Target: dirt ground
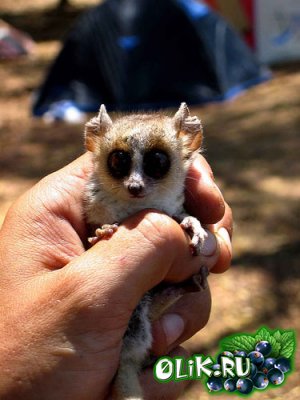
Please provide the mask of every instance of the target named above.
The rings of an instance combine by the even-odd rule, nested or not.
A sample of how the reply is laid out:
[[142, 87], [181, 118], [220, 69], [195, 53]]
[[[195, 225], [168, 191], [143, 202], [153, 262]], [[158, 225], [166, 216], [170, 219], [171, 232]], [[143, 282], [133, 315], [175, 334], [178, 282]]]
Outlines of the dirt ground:
[[[205, 154], [212, 166], [217, 180], [227, 200], [233, 209], [235, 222], [234, 257], [232, 268], [224, 274], [210, 277], [213, 305], [211, 318], [205, 330], [198, 334], [187, 343], [187, 347], [194, 353], [213, 355], [220, 339], [232, 333], [253, 332], [263, 324], [271, 328], [294, 329], [298, 336], [300, 332], [300, 229], [300, 66], [294, 65], [275, 69], [273, 80], [252, 89], [236, 99], [225, 104], [218, 104], [192, 109], [202, 118], [205, 129]], [[98, 1], [71, 1], [72, 7], [62, 11], [55, 10], [56, 1], [28, 0], [1, 0], [0, 17], [29, 32], [37, 42], [34, 55], [17, 61], [0, 63], [0, 225], [11, 202], [43, 176], [61, 167], [82, 153], [82, 126], [58, 124], [47, 125], [30, 117], [30, 107], [33, 90], [37, 88], [48, 66], [60, 47], [59, 40], [75, 18], [85, 7]], [[300, 382], [299, 378], [300, 350], [296, 354], [295, 371], [282, 387], [254, 394], [252, 399], [281, 399], [290, 400], [300, 398]], [[200, 382], [190, 386], [183, 399], [207, 399], [211, 398]], [[221, 394], [222, 400], [233, 397]]]

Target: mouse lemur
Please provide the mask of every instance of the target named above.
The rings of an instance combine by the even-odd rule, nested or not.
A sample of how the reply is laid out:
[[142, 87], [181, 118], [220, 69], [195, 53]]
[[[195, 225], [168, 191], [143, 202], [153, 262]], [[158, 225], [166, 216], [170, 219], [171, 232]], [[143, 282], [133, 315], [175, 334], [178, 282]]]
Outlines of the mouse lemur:
[[[107, 112], [105, 106], [101, 105], [99, 114], [88, 122], [85, 127], [85, 144], [87, 149], [93, 153], [94, 169], [86, 188], [85, 199], [85, 209], [87, 221], [95, 230], [95, 236], [88, 239], [92, 245], [102, 238], [107, 238], [115, 232], [119, 223], [132, 214], [147, 208], [157, 209], [176, 219], [192, 238], [190, 244], [193, 255], [198, 255], [206, 237], [206, 233], [197, 219], [188, 215], [184, 208], [184, 195], [185, 181], [188, 169], [201, 146], [202, 140], [202, 128], [200, 120], [195, 116], [191, 116], [187, 104], [183, 103], [172, 118], [159, 113], [127, 115], [112, 121]], [[138, 377], [141, 368], [147, 361], [152, 342], [151, 322], [158, 317], [187, 290], [196, 290], [184, 285], [157, 287], [146, 293], [134, 311], [123, 339], [120, 363], [114, 386], [114, 399], [143, 399]], [[206, 284], [207, 270], [202, 267], [199, 274], [193, 277], [193, 285], [201, 290]]]

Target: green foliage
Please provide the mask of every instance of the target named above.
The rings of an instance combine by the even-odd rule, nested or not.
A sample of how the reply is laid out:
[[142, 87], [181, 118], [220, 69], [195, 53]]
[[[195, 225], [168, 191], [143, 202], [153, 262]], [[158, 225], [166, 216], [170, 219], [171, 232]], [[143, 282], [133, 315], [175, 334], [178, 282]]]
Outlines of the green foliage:
[[291, 358], [294, 353], [295, 349], [295, 336], [294, 332], [288, 331], [282, 335], [281, 345], [280, 354], [281, 357]]
[[279, 331], [281, 330], [271, 331], [265, 327], [261, 327], [256, 333], [252, 335], [248, 334], [240, 334], [231, 336], [226, 338], [222, 340], [221, 345], [222, 351], [227, 351], [242, 350], [248, 353], [254, 350], [257, 342], [262, 341], [268, 341], [272, 347], [272, 351], [270, 356], [275, 358], [282, 357], [291, 358], [295, 351], [295, 333], [292, 331]]
[[264, 327], [260, 329], [259, 329], [255, 335], [256, 342], [265, 340], [269, 342], [270, 343], [272, 347], [272, 351], [270, 355], [271, 357], [278, 358], [280, 354], [281, 346], [281, 335], [280, 331], [276, 331], [277, 333], [276, 337], [268, 330]]
[[237, 335], [224, 339], [222, 342], [222, 346], [223, 350], [231, 351], [238, 350], [242, 350], [248, 353], [251, 352], [254, 348], [256, 343], [255, 338], [249, 335]]

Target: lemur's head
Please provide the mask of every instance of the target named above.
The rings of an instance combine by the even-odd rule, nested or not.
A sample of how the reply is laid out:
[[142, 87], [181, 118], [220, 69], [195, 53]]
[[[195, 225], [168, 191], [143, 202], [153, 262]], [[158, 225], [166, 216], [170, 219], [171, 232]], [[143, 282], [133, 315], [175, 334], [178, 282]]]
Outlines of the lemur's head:
[[182, 103], [175, 115], [171, 118], [158, 113], [150, 114], [134, 114], [121, 117], [113, 122], [109, 116], [104, 105], [101, 105], [99, 114], [88, 122], [85, 127], [85, 141], [86, 149], [93, 152], [96, 168], [95, 173], [101, 187], [113, 196], [127, 200], [137, 201], [144, 197], [168, 195], [177, 186], [183, 187], [187, 171], [193, 155], [199, 151], [202, 141], [202, 128], [200, 120], [196, 117], [192, 117], [186, 104]]

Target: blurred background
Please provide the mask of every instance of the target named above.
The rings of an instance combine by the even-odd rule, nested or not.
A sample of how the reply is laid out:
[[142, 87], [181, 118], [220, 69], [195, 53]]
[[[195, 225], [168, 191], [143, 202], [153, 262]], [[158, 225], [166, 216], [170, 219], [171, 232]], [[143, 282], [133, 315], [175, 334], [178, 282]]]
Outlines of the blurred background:
[[[233, 266], [226, 274], [210, 276], [213, 305], [211, 318], [205, 330], [193, 337], [186, 345], [194, 353], [213, 355], [217, 350], [219, 340], [229, 334], [256, 331], [262, 324], [274, 329], [295, 329], [298, 338], [300, 330], [300, 200], [300, 72], [299, 25], [300, 1], [286, 1], [291, 7], [287, 14], [275, 12], [278, 34], [274, 34], [272, 43], [266, 41], [266, 37], [273, 29], [267, 29], [263, 19], [264, 9], [257, 8], [250, 18], [244, 8], [225, 7], [225, 3], [234, 5], [232, 1], [207, 1], [232, 24], [256, 53], [261, 62], [267, 63], [272, 72], [272, 77], [225, 102], [212, 102], [191, 107], [192, 114], [198, 114], [202, 119], [205, 131], [205, 155], [214, 170], [215, 177], [234, 213], [235, 225]], [[83, 152], [82, 136], [84, 120], [90, 115], [78, 114], [66, 124], [65, 115], [37, 118], [32, 117], [33, 95], [40, 87], [53, 61], [61, 50], [64, 37], [76, 20], [83, 12], [99, 2], [95, 0], [1, 0], [0, 9], [0, 33], [3, 38], [3, 27], [7, 23], [29, 35], [23, 41], [25, 54], [19, 57], [14, 53], [0, 61], [0, 226], [10, 203], [45, 175], [65, 165]], [[275, 389], [253, 394], [252, 399], [300, 399], [299, 367], [300, 363], [300, 353], [297, 349], [294, 373], [289, 376], [285, 384]], [[207, 399], [211, 398], [201, 383], [192, 383], [182, 399]], [[222, 399], [233, 397], [222, 394]], [[267, 0], [257, 0], [262, 5]], [[273, 6], [279, 2], [273, 0]]]

